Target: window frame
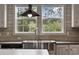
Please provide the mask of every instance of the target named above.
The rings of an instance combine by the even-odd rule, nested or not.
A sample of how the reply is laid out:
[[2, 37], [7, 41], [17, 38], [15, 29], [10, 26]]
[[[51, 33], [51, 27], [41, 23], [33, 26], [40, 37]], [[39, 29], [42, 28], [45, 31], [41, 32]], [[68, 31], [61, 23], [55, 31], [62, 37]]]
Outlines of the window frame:
[[[42, 23], [41, 28], [42, 26], [41, 30], [41, 34], [47, 35], [54, 34], [64, 34], [65, 29], [64, 28], [64, 19], [65, 21], [64, 16], [64, 11], [65, 13], [64, 8], [64, 6], [62, 5], [60, 6], [48, 6], [51, 7], [62, 7], [63, 12], [62, 21], [62, 31], [60, 32], [43, 32], [43, 17], [41, 17]], [[42, 14], [42, 10], [43, 6], [41, 6], [41, 16]]]
[[[42, 26], [43, 28], [42, 24], [43, 26], [43, 18], [41, 16], [40, 19], [37, 17], [36, 18], [36, 27], [37, 25], [40, 30], [39, 31], [39, 35], [64, 35], [65, 33], [65, 25], [64, 27], [65, 23], [64, 20], [65, 22], [65, 17], [64, 19], [65, 15], [65, 9], [64, 11], [65, 6], [63, 5], [55, 5], [51, 7], [63, 7], [63, 15], [62, 22], [63, 26], [62, 27], [62, 31], [60, 32], [45, 32], [41, 31], [43, 30]], [[23, 34], [30, 35], [28, 34], [33, 35], [35, 35], [35, 32], [17, 32], [17, 22], [16, 18], [17, 20], [16, 11], [17, 7], [15, 4], [15, 34]], [[40, 11], [39, 11], [42, 16], [42, 9], [43, 5], [40, 5]], [[38, 11], [38, 6], [34, 6], [36, 9], [37, 7], [37, 13]], [[42, 22], [40, 23], [38, 25], [38, 22]], [[22, 6], [23, 7], [28, 7], [26, 6]], [[18, 6], [18, 7], [22, 7], [20, 6]], [[50, 6], [49, 5], [49, 7], [50, 7]], [[39, 27], [39, 25], [40, 25], [40, 26]]]
[[[18, 32], [17, 29], [18, 28], [17, 25], [18, 27], [17, 23], [18, 19], [17, 21], [18, 18], [17, 15], [17, 11], [16, 11], [19, 6], [17, 7], [15, 4], [15, 33], [18, 34], [34, 34], [36, 32]], [[37, 22], [37, 17], [35, 17], [36, 19], [35, 18], [36, 23], [36, 27], [38, 25]], [[22, 6], [23, 9], [25, 6]], [[37, 10], [37, 7], [33, 7], [36, 8]], [[27, 9], [27, 6], [26, 7]], [[20, 8], [21, 8], [21, 7], [20, 6]]]

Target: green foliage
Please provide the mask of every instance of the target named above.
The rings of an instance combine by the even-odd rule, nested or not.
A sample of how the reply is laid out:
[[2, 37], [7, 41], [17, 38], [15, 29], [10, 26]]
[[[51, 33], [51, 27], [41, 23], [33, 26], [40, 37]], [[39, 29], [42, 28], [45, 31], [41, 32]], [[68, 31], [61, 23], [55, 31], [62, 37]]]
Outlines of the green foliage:
[[23, 31], [23, 27], [22, 26], [18, 26], [18, 28], [17, 28], [19, 32]]
[[46, 32], [57, 32], [61, 31], [61, 26], [62, 28], [61, 23], [62, 25], [61, 20], [62, 19], [45, 19], [44, 22], [43, 27], [43, 31]]
[[[24, 32], [35, 32], [35, 29], [36, 29], [36, 22], [34, 18], [28, 18], [28, 17], [24, 17], [20, 19], [18, 21], [21, 21], [18, 23], [19, 26], [18, 26], [18, 31], [20, 31], [23, 32], [24, 31]], [[19, 27], [21, 27], [20, 29]], [[21, 26], [20, 26], [21, 25]], [[22, 28], [23, 28], [23, 29]]]
[[[44, 19], [43, 22], [43, 31], [46, 32], [58, 32], [62, 30], [62, 24], [61, 19], [56, 18], [58, 19], [54, 18], [51, 18], [53, 19]], [[34, 18], [22, 17], [24, 18], [17, 20], [21, 22], [18, 23], [19, 27], [18, 25], [18, 31], [23, 32], [23, 31], [26, 32], [35, 32], [36, 26], [36, 20]]]

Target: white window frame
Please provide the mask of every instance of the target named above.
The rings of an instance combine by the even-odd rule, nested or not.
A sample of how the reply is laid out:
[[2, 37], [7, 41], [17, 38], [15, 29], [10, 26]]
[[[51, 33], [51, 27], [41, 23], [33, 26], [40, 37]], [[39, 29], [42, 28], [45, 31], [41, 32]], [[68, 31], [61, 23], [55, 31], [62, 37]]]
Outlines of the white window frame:
[[[42, 22], [42, 24], [41, 28], [42, 26], [41, 30], [42, 28], [41, 34], [49, 34], [47, 35], [52, 34], [64, 34], [64, 6], [61, 6], [63, 10], [63, 14], [62, 21], [62, 31], [60, 32], [43, 32], [43, 17], [41, 17], [42, 19], [41, 18]], [[42, 10], [43, 6], [41, 8], [41, 13], [42, 15]], [[61, 7], [59, 6], [51, 6], [54, 7]], [[50, 5], [49, 7], [51, 7]]]
[[[37, 19], [39, 18], [36, 17], [36, 27], [39, 26], [38, 23], [38, 21], [42, 21], [41, 22], [40, 25], [41, 23], [40, 32], [40, 36], [41, 34], [45, 35], [48, 35], [57, 34], [55, 35], [60, 34], [64, 34], [65, 29], [64, 28], [64, 19], [65, 21], [64, 16], [64, 11], [65, 13], [64, 8], [64, 6], [62, 4], [61, 8], [62, 6], [63, 11], [62, 24], [62, 31], [60, 32], [43, 32], [43, 17], [40, 18], [42, 19], [38, 20]], [[15, 33], [24, 34], [28, 34], [26, 35], [31, 34], [32, 34], [32, 35], [36, 33], [34, 32], [18, 32], [17, 29], [17, 16], [16, 12], [17, 6], [15, 4]], [[41, 12], [40, 10], [41, 14], [42, 15], [42, 10], [43, 6], [41, 6]], [[59, 6], [51, 6], [54, 7], [61, 7]], [[21, 6], [24, 7], [26, 6]], [[50, 5], [49, 7], [51, 7]], [[35, 8], [37, 8], [36, 6]], [[19, 7], [20, 7], [20, 6], [19, 5]]]
[[[17, 29], [17, 20], [18, 22], [17, 18], [18, 19], [16, 10], [17, 8], [15, 4], [15, 33], [22, 34], [34, 34], [36, 32], [18, 32]], [[37, 16], [35, 20], [36, 20], [36, 27], [37, 25]], [[24, 7], [20, 7], [23, 8], [26, 6], [22, 6]], [[36, 8], [38, 7], [33, 7]], [[27, 8], [28, 7], [26, 7], [26, 8]]]

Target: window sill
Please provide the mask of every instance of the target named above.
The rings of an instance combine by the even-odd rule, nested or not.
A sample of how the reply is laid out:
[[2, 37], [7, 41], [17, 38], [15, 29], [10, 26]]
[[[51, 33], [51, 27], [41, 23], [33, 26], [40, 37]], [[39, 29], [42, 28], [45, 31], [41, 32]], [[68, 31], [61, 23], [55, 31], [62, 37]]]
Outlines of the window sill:
[[[54, 32], [56, 33], [52, 32], [46, 32], [48, 33], [44, 32], [39, 34], [40, 35], [65, 35], [65, 32]], [[30, 33], [24, 32], [16, 32], [15, 35], [35, 35], [35, 33], [33, 32], [28, 32]]]
[[33, 32], [28, 32], [30, 33], [26, 32], [15, 32], [16, 35], [35, 35], [35, 33]]
[[39, 35], [65, 35], [65, 32], [46, 32], [48, 33], [44, 32]]

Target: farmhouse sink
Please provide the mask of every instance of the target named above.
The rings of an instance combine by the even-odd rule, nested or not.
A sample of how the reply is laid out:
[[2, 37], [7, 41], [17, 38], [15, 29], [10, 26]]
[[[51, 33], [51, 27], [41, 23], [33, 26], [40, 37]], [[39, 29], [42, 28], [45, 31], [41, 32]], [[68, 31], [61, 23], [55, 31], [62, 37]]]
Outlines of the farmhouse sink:
[[23, 48], [26, 49], [49, 49], [50, 44], [54, 45], [52, 44], [55, 43], [55, 41], [43, 40], [40, 41], [39, 39], [39, 41], [35, 40], [32, 41], [28, 40], [29, 41], [25, 41], [21, 42], [23, 43]]

